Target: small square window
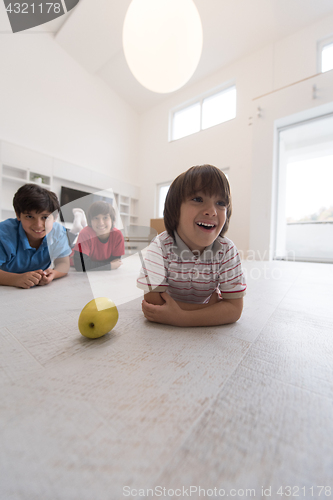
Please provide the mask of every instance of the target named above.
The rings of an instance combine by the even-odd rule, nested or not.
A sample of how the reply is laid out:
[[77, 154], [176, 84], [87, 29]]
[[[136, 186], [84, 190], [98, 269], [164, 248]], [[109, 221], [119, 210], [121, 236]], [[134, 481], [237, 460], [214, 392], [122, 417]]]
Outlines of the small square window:
[[170, 140], [176, 140], [195, 133], [230, 120], [236, 117], [236, 86], [234, 85], [228, 87], [224, 86], [210, 91], [197, 97], [195, 101], [188, 105], [184, 105], [170, 112]]
[[157, 196], [158, 200], [157, 215], [158, 218], [163, 218], [164, 207], [165, 201], [171, 182], [167, 183], [158, 185], [158, 191]]
[[329, 43], [331, 44], [326, 45], [322, 48], [321, 61], [322, 68], [321, 69], [322, 73], [333, 69], [333, 43]]
[[172, 139], [175, 140], [190, 135], [199, 131], [200, 129], [200, 103], [196, 103], [194, 104], [174, 113], [173, 117], [172, 130]]
[[205, 129], [232, 119], [236, 117], [236, 89], [237, 88], [233, 87], [212, 96], [208, 97], [203, 100], [202, 109], [202, 129]]

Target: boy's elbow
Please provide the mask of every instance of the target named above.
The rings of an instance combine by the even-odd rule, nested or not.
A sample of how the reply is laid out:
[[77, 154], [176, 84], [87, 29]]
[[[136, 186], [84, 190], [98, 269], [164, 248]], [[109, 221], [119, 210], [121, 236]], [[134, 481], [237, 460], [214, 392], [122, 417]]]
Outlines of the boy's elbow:
[[241, 304], [236, 306], [235, 309], [234, 323], [235, 322], [237, 322], [241, 317], [243, 309], [243, 299], [239, 299], [241, 300]]
[[144, 298], [146, 302], [155, 305], [163, 305], [165, 302], [162, 298], [159, 292], [149, 292], [144, 294]]
[[69, 272], [70, 266], [70, 260], [69, 256], [67, 256], [65, 257], [56, 259], [54, 262], [55, 266], [55, 269], [61, 273], [66, 274]]
[[236, 311], [234, 315], [233, 320], [232, 319], [231, 323], [236, 323], [240, 318], [242, 314], [242, 310], [238, 311]]
[[243, 308], [243, 298], [238, 298], [240, 299], [224, 299], [224, 301], [229, 303], [231, 307], [229, 311], [229, 323], [233, 323], [237, 322], [240, 318], [242, 314]]
[[68, 256], [66, 257], [64, 257], [63, 264], [64, 272], [67, 274], [69, 272], [70, 266], [70, 257]]

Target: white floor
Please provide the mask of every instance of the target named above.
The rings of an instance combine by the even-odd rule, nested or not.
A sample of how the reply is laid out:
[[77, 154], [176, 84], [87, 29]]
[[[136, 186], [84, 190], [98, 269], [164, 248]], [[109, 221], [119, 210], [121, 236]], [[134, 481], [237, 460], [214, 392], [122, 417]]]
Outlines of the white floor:
[[[221, 327], [184, 329], [147, 323], [141, 314], [135, 276], [139, 262], [125, 263], [119, 271], [88, 276], [74, 273], [45, 287], [24, 290], [0, 287], [0, 500], [117, 500], [124, 498], [206, 498], [230, 497], [235, 498], [328, 498], [333, 495], [328, 488], [333, 486], [333, 265], [283, 262], [245, 262], [249, 287], [243, 315], [238, 323]], [[118, 304], [120, 317], [114, 331], [93, 342], [81, 336], [77, 327], [79, 312], [90, 299], [106, 292]]]

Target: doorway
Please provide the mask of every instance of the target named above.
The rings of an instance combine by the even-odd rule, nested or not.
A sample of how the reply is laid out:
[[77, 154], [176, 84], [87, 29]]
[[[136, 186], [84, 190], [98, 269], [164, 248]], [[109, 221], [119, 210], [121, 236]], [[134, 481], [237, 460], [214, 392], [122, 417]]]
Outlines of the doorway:
[[278, 129], [278, 170], [275, 250], [274, 259], [316, 262], [333, 262], [333, 113]]

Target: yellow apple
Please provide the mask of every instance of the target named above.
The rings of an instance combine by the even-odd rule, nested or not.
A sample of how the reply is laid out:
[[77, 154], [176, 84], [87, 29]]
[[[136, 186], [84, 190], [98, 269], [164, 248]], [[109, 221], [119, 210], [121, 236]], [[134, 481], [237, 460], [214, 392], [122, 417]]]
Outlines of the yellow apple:
[[78, 322], [79, 331], [84, 336], [90, 338], [98, 338], [104, 335], [114, 328], [118, 320], [118, 311], [113, 301], [105, 297], [100, 297], [95, 299], [94, 299], [85, 305], [80, 314]]

